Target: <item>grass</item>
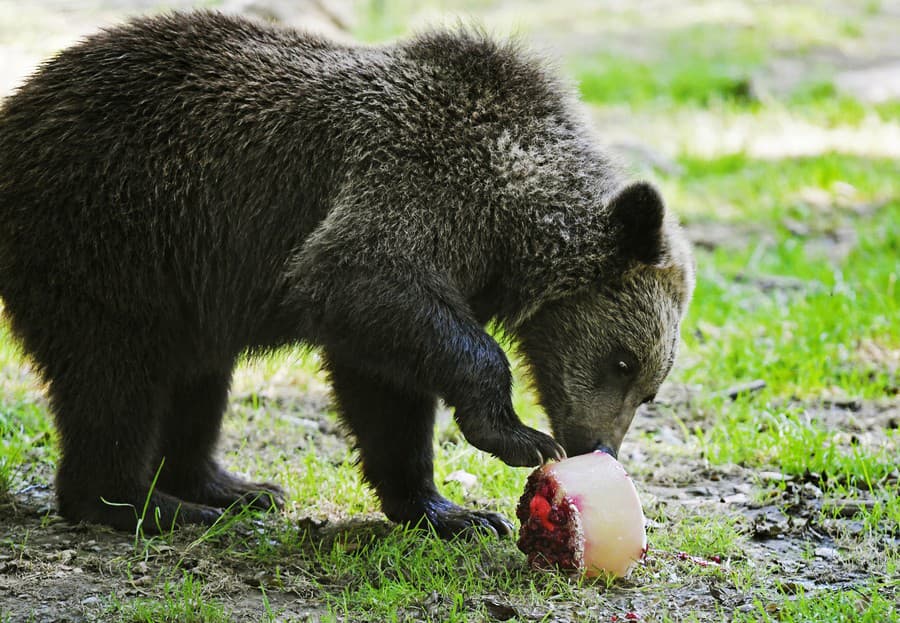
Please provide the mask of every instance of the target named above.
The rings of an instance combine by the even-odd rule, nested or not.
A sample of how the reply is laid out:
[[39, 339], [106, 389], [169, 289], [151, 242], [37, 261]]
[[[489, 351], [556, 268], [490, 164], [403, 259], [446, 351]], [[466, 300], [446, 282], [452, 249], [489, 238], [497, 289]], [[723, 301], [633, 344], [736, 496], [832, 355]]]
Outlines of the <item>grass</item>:
[[132, 623], [218, 623], [231, 621], [232, 617], [224, 606], [204, 594], [202, 583], [189, 573], [185, 573], [179, 582], [164, 582], [160, 596], [151, 599], [143, 598], [122, 602], [115, 596], [111, 597], [109, 607], [103, 615], [113, 617], [117, 620]]
[[705, 106], [718, 102], [746, 103], [752, 100], [751, 83], [752, 74], [761, 64], [766, 55], [766, 39], [763, 33], [746, 29], [727, 29], [698, 26], [668, 34], [655, 53], [643, 58], [635, 58], [633, 53], [602, 53], [586, 58], [579, 58], [573, 63], [582, 96], [587, 102], [607, 104], [625, 104], [635, 107], [650, 105], [696, 105]]
[[[677, 160], [684, 173], [680, 176], [661, 179], [670, 202], [689, 223], [710, 221], [747, 224], [778, 224], [787, 219], [799, 221], [814, 232], [836, 227], [857, 211], [896, 201], [900, 188], [897, 162], [891, 159], [869, 158], [831, 152], [809, 157], [774, 159], [755, 159], [738, 152], [712, 158], [682, 157]], [[783, 230], [780, 242], [785, 241], [789, 232]], [[888, 232], [897, 232], [888, 219]]]
[[652, 517], [660, 527], [652, 531], [648, 538], [653, 544], [654, 550], [677, 554], [684, 552], [701, 559], [712, 560], [717, 558], [723, 560], [744, 558], [745, 541], [739, 521], [736, 517], [724, 515], [704, 516], [681, 514], [676, 518], [667, 513]]
[[720, 418], [710, 429], [696, 428], [695, 432], [706, 457], [718, 464], [734, 463], [756, 467], [775, 466], [785, 474], [798, 476], [814, 473], [824, 482], [848, 483], [861, 489], [872, 489], [884, 482], [895, 470], [898, 447], [898, 434], [889, 434], [882, 444], [874, 447], [862, 447], [840, 439], [846, 435], [837, 434], [799, 408], [767, 408], [752, 401], [743, 400], [733, 404], [725, 404], [721, 401], [713, 402]]
[[792, 599], [777, 604], [773, 602], [766, 603], [758, 602], [754, 611], [737, 616], [734, 620], [740, 622], [775, 621], [791, 623], [810, 623], [814, 622], [841, 623], [879, 623], [897, 620], [900, 615], [896, 602], [892, 602], [881, 595], [876, 587], [868, 586], [860, 589], [835, 591], [827, 590], [809, 594], [802, 591]]
[[[296, 563], [292, 555], [303, 560], [302, 566], [313, 570], [327, 596], [328, 610], [337, 618], [383, 619], [393, 621], [424, 615], [427, 620], [465, 621], [485, 615], [485, 608], [477, 597], [483, 595], [502, 595], [508, 602], [546, 608], [546, 600], [554, 598], [578, 598], [579, 584], [551, 575], [535, 578], [522, 563], [520, 556], [510, 542], [499, 543], [488, 537], [467, 540], [443, 541], [427, 533], [396, 528], [385, 534], [345, 533], [326, 543], [299, 543], [288, 537], [289, 546], [281, 549], [276, 558]], [[429, 607], [440, 615], [428, 617]]]
[[57, 454], [55, 439], [50, 420], [44, 408], [32, 402], [17, 402], [0, 402], [0, 498], [9, 495], [16, 485], [20, 485], [24, 482], [31, 484], [45, 483], [46, 477], [44, 468], [54, 465]]
[[36, 394], [36, 385], [31, 377], [22, 368], [21, 354], [5, 323], [0, 323], [0, 498], [8, 494], [15, 484], [25, 482], [33, 483], [46, 480], [42, 470], [55, 462], [57, 454], [52, 425], [47, 415], [45, 405]]
[[[244, 362], [235, 384], [224, 459], [229, 468], [282, 483], [289, 495], [286, 515], [232, 514], [208, 531], [136, 538], [132, 554], [109, 564], [113, 574], [143, 562], [153, 580], [142, 598], [116, 588], [104, 601], [103, 620], [216, 622], [247, 618], [239, 608], [249, 595], [260, 601], [252, 616], [259, 620], [279, 620], [300, 602], [318, 620], [453, 621], [512, 620], [623, 620], [628, 611], [658, 621], [897, 621], [900, 507], [897, 476], [898, 431], [863, 420], [878, 405], [896, 405], [900, 383], [900, 170], [895, 159], [837, 150], [797, 157], [759, 158], [742, 151], [702, 155], [686, 146], [671, 155], [675, 168], [653, 173], [669, 203], [704, 243], [697, 248], [698, 287], [683, 329], [683, 350], [669, 382], [692, 389], [690, 400], [660, 406], [659, 428], [672, 426], [677, 444], [653, 430], [633, 435], [635, 453], [660, 457], [636, 462], [634, 474], [650, 521], [651, 554], [626, 581], [586, 580], [530, 571], [513, 543], [482, 538], [445, 542], [426, 532], [383, 524], [376, 499], [360, 479], [354, 451], [334, 442], [335, 415], [305, 400], [323, 390], [315, 352], [285, 351], [267, 359]], [[599, 112], [624, 109], [668, 123], [682, 123], [693, 111], [727, 120], [741, 115], [764, 120], [784, 112], [820, 128], [851, 127], [875, 121], [885, 128], [900, 122], [900, 102], [866, 103], [836, 89], [832, 66], [812, 66], [805, 78], [781, 89], [765, 89], [775, 59], [865, 39], [868, 19], [881, 19], [882, 3], [868, 2], [846, 20], [806, 4], [742, 3], [744, 18], [700, 12], [664, 28], [635, 9], [613, 14], [592, 8], [583, 19], [615, 26], [602, 47], [593, 43], [565, 61], [584, 97]], [[4, 326], [0, 327], [0, 494], [10, 501], [30, 485], [47, 483], [58, 455], [47, 405]], [[513, 515], [526, 472], [508, 467], [467, 445], [446, 414], [436, 432], [435, 480], [453, 502]], [[783, 536], [808, 575], [790, 574], [754, 538], [751, 511], [770, 507], [795, 514], [797, 490], [807, 485], [820, 490], [817, 506], [804, 517], [807, 531]], [[754, 488], [743, 512], [713, 498], [698, 506], [656, 495], [680, 465], [687, 479], [731, 479]], [[371, 1], [360, 29], [367, 39], [381, 39], [408, 31], [413, 3], [402, 0]], [[514, 397], [516, 409], [527, 423], [546, 429], [546, 420], [519, 372]], [[425, 2], [429, 10], [484, 11], [489, 29], [504, 15], [501, 3]], [[721, 391], [758, 378], [767, 382], [764, 390], [732, 400]], [[816, 566], [815, 547], [826, 541], [840, 553], [827, 572]], [[472, 488], [444, 480], [458, 469], [476, 477]], [[565, 2], [543, 7], [551, 23], [571, 9]], [[865, 408], [857, 414], [828, 405], [856, 400]], [[22, 561], [31, 545], [27, 540], [9, 542]], [[525, 31], [540, 27], [527, 15], [519, 25]], [[848, 515], [840, 506], [852, 503], [857, 510]]]
[[[748, 178], [762, 180], [762, 168], [774, 177], [776, 164], [748, 164], [741, 174], [731, 169], [733, 158], [710, 164], [723, 178], [733, 178], [728, 191], [715, 195], [733, 207], [724, 222], [735, 226], [736, 240], [723, 239], [714, 253], [699, 252], [700, 279], [684, 333], [689, 360], [698, 362], [682, 369], [683, 380], [723, 386], [757, 378], [765, 379], [776, 393], [790, 396], [811, 397], [833, 390], [854, 396], [873, 398], [893, 396], [897, 386], [897, 371], [866, 358], [866, 344], [891, 353], [900, 346], [900, 329], [894, 320], [900, 313], [899, 269], [896, 262], [884, 261], [900, 252], [900, 202], [895, 197], [894, 181], [886, 164], [871, 161], [863, 174], [859, 160], [826, 156], [783, 165], [780, 175], [782, 189], [766, 189], [777, 194], [773, 198], [752, 193]], [[803, 182], [813, 187], [833, 187], [838, 170], [848, 186], [853, 185], [860, 206], [888, 202], [857, 223], [848, 209], [831, 205], [811, 206], [795, 199], [797, 184], [789, 183], [800, 168]], [[699, 188], [704, 179], [709, 194], [726, 181], [716, 180], [713, 172], [703, 171], [685, 183], [682, 188]], [[843, 235], [854, 240], [845, 256], [834, 258], [836, 237]], [[797, 221], [810, 229], [804, 239], [788, 229]], [[710, 378], [704, 362], [714, 358], [719, 364], [716, 375]], [[770, 221], [765, 230], [753, 229], [758, 218]], [[754, 201], [748, 197], [757, 197], [755, 214], [749, 217]], [[769, 277], [787, 280], [765, 285]], [[690, 162], [688, 177], [699, 166]], [[709, 212], [702, 219], [716, 220]]]

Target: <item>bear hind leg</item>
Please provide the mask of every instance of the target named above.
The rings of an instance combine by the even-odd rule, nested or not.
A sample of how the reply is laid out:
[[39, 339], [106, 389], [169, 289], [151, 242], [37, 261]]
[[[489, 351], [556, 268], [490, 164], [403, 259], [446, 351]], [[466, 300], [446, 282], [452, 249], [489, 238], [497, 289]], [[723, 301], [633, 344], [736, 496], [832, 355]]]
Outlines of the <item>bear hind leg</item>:
[[57, 470], [56, 486], [60, 513], [69, 520], [106, 524], [117, 529], [130, 531], [139, 526], [147, 533], [167, 531], [175, 525], [189, 523], [211, 524], [217, 520], [222, 511], [206, 506], [188, 503], [153, 486], [155, 470], [154, 459], [158, 445], [162, 413], [167, 391], [159, 379], [152, 379], [143, 360], [139, 360], [129, 343], [122, 341], [105, 345], [95, 342], [85, 356], [54, 358], [45, 367], [52, 407], [57, 423], [61, 445], [61, 456]]
[[227, 406], [227, 399], [231, 376], [230, 364], [226, 369], [216, 372], [207, 372], [178, 379], [174, 384], [169, 406], [164, 418], [159, 453], [162, 464], [159, 485], [162, 490], [194, 503], [220, 508], [243, 506], [263, 510], [283, 507], [284, 497], [282, 489], [275, 484], [264, 482], [259, 483], [246, 481], [224, 470], [213, 457], [223, 415]]

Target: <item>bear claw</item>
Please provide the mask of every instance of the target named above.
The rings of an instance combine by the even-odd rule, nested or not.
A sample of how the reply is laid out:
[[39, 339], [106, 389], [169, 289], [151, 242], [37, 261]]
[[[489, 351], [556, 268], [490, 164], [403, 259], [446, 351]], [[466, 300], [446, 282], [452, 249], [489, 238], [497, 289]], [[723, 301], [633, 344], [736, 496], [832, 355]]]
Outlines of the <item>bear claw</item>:
[[[199, 477], [178, 479], [169, 478], [160, 485], [167, 492], [192, 503], [219, 508], [244, 507], [265, 511], [273, 509], [280, 510], [284, 505], [284, 493], [281, 487], [272, 483], [264, 482], [250, 482], [230, 473], [213, 463], [207, 467]], [[186, 486], [183, 482], [191, 482]]]
[[513, 524], [501, 515], [488, 511], [467, 509], [457, 505], [437, 494], [430, 494], [423, 498], [419, 498], [412, 506], [405, 503], [394, 506], [383, 503], [385, 514], [393, 521], [418, 528], [430, 526], [438, 536], [445, 539], [458, 538], [469, 538], [479, 533], [502, 538], [513, 536], [514, 530]]
[[514, 531], [513, 524], [500, 515], [492, 512], [470, 510], [456, 505], [443, 498], [439, 498], [426, 503], [425, 517], [428, 522], [435, 530], [439, 536], [446, 539], [458, 537], [468, 538], [478, 533], [486, 533], [495, 537], [507, 537], [512, 535]]
[[489, 451], [510, 466], [521, 467], [532, 467], [541, 465], [551, 460], [560, 460], [566, 456], [565, 450], [551, 436], [533, 429], [524, 426], [509, 437], [502, 440], [499, 448]]
[[483, 421], [463, 414], [457, 409], [457, 420], [464, 437], [472, 445], [495, 456], [510, 466], [519, 467], [533, 467], [541, 465], [550, 460], [559, 460], [566, 457], [565, 449], [549, 435], [524, 425], [516, 417], [514, 422], [504, 422], [500, 424], [488, 425]]

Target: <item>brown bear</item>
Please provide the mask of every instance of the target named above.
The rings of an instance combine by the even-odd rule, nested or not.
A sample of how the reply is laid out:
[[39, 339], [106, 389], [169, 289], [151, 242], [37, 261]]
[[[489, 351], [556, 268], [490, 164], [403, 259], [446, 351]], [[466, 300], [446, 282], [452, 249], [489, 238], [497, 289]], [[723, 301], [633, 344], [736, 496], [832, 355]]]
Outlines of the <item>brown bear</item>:
[[[688, 244], [652, 185], [629, 181], [598, 144], [571, 90], [529, 52], [471, 31], [435, 32], [387, 46], [349, 46], [208, 11], [142, 18], [91, 37], [47, 61], [0, 109], [0, 290], [11, 325], [46, 382], [62, 448], [57, 477], [58, 508], [64, 517], [132, 529], [148, 495], [161, 528], [173, 523], [214, 521], [229, 504], [280, 505], [283, 495], [273, 484], [244, 482], [220, 468], [213, 455], [236, 358], [260, 353], [301, 342], [321, 348], [343, 420], [355, 436], [364, 474], [391, 520], [402, 522], [426, 521], [445, 537], [475, 529], [508, 533], [512, 526], [497, 514], [461, 509], [440, 496], [433, 482], [433, 423], [438, 398], [454, 408], [460, 431], [471, 444], [517, 467], [602, 448], [616, 452], [639, 404], [651, 399], [673, 364], [681, 319], [694, 285]], [[484, 325], [492, 320], [520, 343], [558, 440], [522, 424], [512, 408], [510, 362]]]

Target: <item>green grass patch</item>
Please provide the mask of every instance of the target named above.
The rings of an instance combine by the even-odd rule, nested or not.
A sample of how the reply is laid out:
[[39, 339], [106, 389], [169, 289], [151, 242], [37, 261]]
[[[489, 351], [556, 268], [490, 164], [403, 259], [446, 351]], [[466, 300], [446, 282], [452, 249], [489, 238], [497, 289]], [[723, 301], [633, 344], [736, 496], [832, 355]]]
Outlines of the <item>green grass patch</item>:
[[648, 534], [648, 541], [653, 550], [660, 550], [674, 554], [682, 553], [703, 559], [718, 557], [722, 560], [744, 557], [745, 538], [741, 532], [740, 523], [737, 518], [724, 515], [693, 515], [681, 512], [672, 513], [672, 508], [661, 509], [656, 517], [651, 517], [656, 523]]
[[328, 613], [325, 620], [446, 621], [491, 620], [480, 599], [484, 594], [502, 596], [502, 600], [550, 613], [549, 601], [560, 599], [581, 600], [606, 586], [606, 580], [571, 579], [562, 574], [531, 571], [512, 541], [477, 535], [470, 539], [442, 540], [427, 529], [413, 530], [372, 522], [312, 532], [305, 529], [272, 524], [261, 540], [253, 537], [235, 540], [233, 533], [221, 532], [203, 541], [232, 561], [237, 557], [245, 564], [255, 562], [265, 566], [267, 572], [260, 582], [267, 591], [303, 590]]
[[356, 463], [356, 455], [348, 451], [343, 457], [335, 459], [322, 456], [312, 448], [292, 460], [290, 467], [286, 464], [282, 471], [284, 483], [291, 494], [291, 501], [301, 507], [306, 516], [348, 516], [363, 513], [370, 513], [379, 511], [377, 499], [363, 481]]
[[832, 81], [827, 80], [813, 80], [809, 82], [800, 84], [787, 97], [786, 104], [792, 112], [802, 114], [804, 118], [816, 121], [826, 126], [849, 125], [856, 125], [863, 121], [869, 115], [874, 113], [883, 121], [890, 120], [890, 108], [868, 105], [838, 91]]
[[884, 623], [897, 620], [900, 615], [895, 596], [891, 597], [886, 590], [873, 584], [864, 588], [855, 590], [834, 590], [824, 589], [813, 592], [801, 592], [777, 602], [757, 601], [756, 609], [749, 613], [737, 613], [733, 621], [740, 622], [777, 621], [783, 623]]
[[758, 399], [742, 399], [731, 403], [725, 399], [710, 401], [706, 408], [713, 423], [711, 427], [695, 427], [694, 432], [700, 440], [704, 455], [712, 462], [721, 464], [734, 463], [754, 467], [775, 467], [785, 474], [794, 475], [818, 474], [823, 483], [833, 480], [868, 489], [880, 488], [896, 468], [896, 457], [899, 449], [897, 434], [890, 434], [884, 444], [876, 447], [864, 447], [854, 444], [847, 435], [832, 430], [813, 415], [799, 408], [784, 409], [760, 407]]
[[876, 111], [883, 119], [891, 121], [900, 122], [900, 99], [893, 99], [875, 104], [874, 108]]
[[19, 348], [13, 339], [7, 326], [0, 314], [0, 495], [6, 495], [16, 483], [26, 482], [30, 484], [46, 481], [43, 471], [55, 462], [57, 453], [52, 423], [41, 400], [36, 393], [37, 385], [33, 377], [23, 370], [23, 359]]
[[750, 83], [753, 71], [760, 67], [767, 54], [765, 39], [757, 30], [743, 28], [698, 26], [668, 34], [654, 54], [640, 59], [640, 51], [634, 55], [603, 53], [574, 61], [572, 66], [580, 86], [581, 95], [585, 101], [600, 104], [624, 104], [639, 106], [655, 103], [708, 106], [716, 102], [752, 102]]
[[329, 608], [338, 618], [361, 617], [366, 620], [402, 621], [417, 618], [438, 621], [466, 621], [474, 617], [488, 619], [484, 607], [467, 603], [469, 597], [489, 594], [500, 595], [514, 603], [541, 604], [552, 598], [563, 599], [576, 597], [583, 583], [557, 574], [535, 574], [528, 569], [521, 555], [510, 542], [499, 543], [491, 538], [447, 541], [395, 528], [389, 535], [366, 542], [336, 540], [331, 547], [315, 553], [315, 567], [341, 590], [328, 597]]
[[776, 225], [785, 218], [795, 219], [815, 230], [844, 222], [854, 215], [853, 210], [900, 196], [900, 168], [896, 160], [863, 157], [832, 153], [819, 156], [765, 160], [750, 158], [741, 152], [712, 159], [682, 157], [677, 161], [683, 169], [683, 175], [662, 180], [666, 197], [675, 210], [687, 223], [711, 220], [735, 223]]
[[[889, 531], [892, 527], [896, 531], [900, 531], [900, 498], [897, 494], [896, 486], [891, 490], [887, 490], [885, 495], [874, 503], [872, 509], [861, 514], [870, 532]], [[895, 547], [892, 556], [887, 558], [888, 566], [887, 573], [895, 578], [900, 570], [900, 548]]]
[[[820, 45], [815, 36], [808, 40], [792, 21], [772, 19], [774, 32], [761, 24], [748, 26], [737, 23], [704, 23], [670, 31], [653, 31], [647, 36], [659, 38], [650, 45], [640, 40], [633, 46], [621, 43], [610, 45], [593, 54], [581, 55], [570, 60], [569, 67], [577, 82], [582, 100], [598, 106], [623, 105], [635, 109], [650, 109], [664, 116], [676, 109], [702, 108], [720, 112], [758, 113], [768, 109], [785, 110], [804, 120], [825, 127], [856, 126], [873, 116], [883, 123], [900, 119], [898, 99], [875, 104], [860, 101], [851, 95], [839, 91], [834, 83], [834, 67], [814, 65], [806, 69], [802, 78], [778, 78], [775, 62], [784, 56], [796, 58], [797, 50], [809, 45]], [[861, 34], [848, 20], [835, 26], [843, 39], [856, 40]], [[773, 37], [780, 43], [773, 46]]]
[[[723, 229], [721, 246], [712, 252], [698, 250], [698, 285], [683, 332], [685, 344], [684, 364], [674, 377], [715, 391], [752, 379], [764, 379], [775, 396], [817, 397], [830, 392], [866, 398], [892, 397], [898, 389], [897, 371], [877, 355], [900, 349], [900, 284], [900, 264], [889, 259], [900, 257], [900, 202], [893, 200], [858, 222], [851, 206], [817, 206], [788, 198], [803, 183], [826, 187], [851, 178], [860, 207], [894, 192], [896, 183], [887, 173], [888, 164], [877, 160], [867, 168], [861, 160], [830, 156], [803, 162], [748, 163], [741, 156], [711, 161], [705, 169], [699, 161], [690, 161], [682, 188], [697, 189], [706, 182], [708, 204], [729, 203], [736, 207], [721, 220], [728, 222], [753, 211], [767, 215], [770, 223], [779, 217], [810, 226], [807, 236], [799, 236], [786, 226], [770, 225], [767, 229], [737, 228], [731, 240], [727, 228]], [[834, 236], [848, 236], [848, 252], [834, 253]], [[701, 219], [718, 220], [713, 211], [705, 211]], [[766, 173], [774, 182], [775, 189], [762, 182]]]
[[32, 402], [16, 402], [12, 403], [0, 402], [0, 496], [8, 494], [17, 483], [35, 484], [46, 481], [41, 467], [48, 468], [55, 463], [57, 456], [54, 432], [49, 418], [43, 408]]
[[189, 573], [184, 573], [181, 581], [165, 582], [161, 596], [154, 598], [141, 598], [128, 601], [120, 601], [118, 597], [112, 596], [104, 618], [126, 623], [225, 623], [233, 620], [228, 611], [221, 603], [204, 594], [202, 582]]

